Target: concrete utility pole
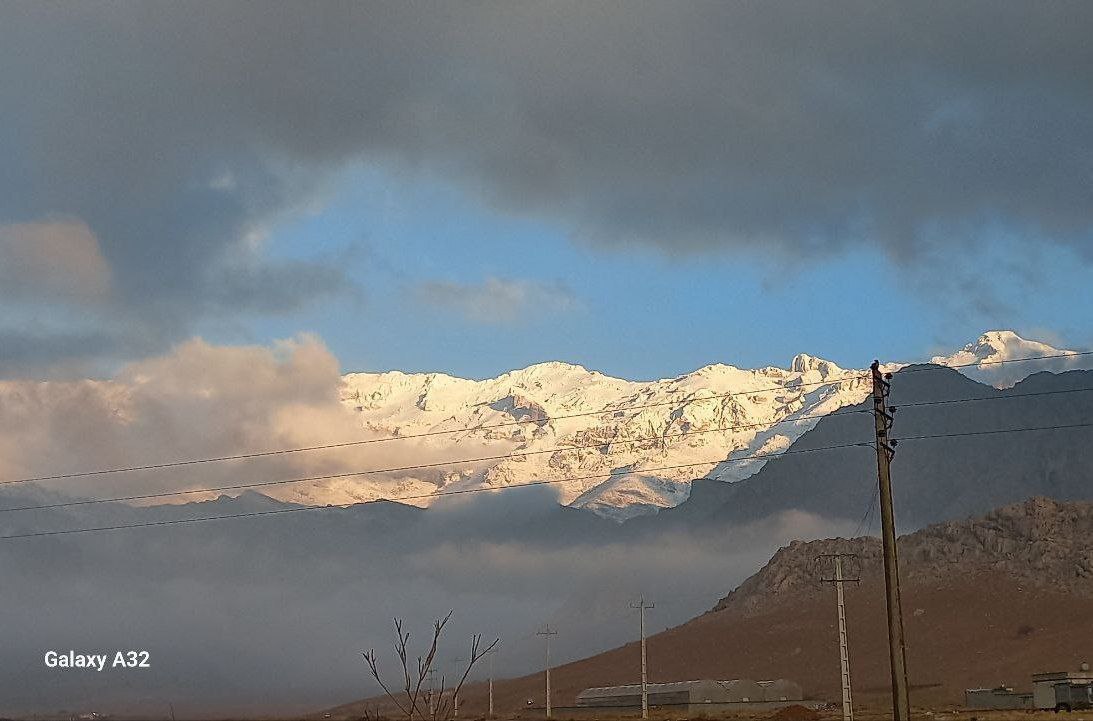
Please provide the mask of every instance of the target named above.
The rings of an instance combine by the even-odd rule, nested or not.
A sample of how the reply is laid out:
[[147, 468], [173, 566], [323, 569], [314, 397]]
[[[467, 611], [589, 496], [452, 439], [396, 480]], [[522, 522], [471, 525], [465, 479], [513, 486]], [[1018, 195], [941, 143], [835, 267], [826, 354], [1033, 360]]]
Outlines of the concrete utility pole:
[[489, 658], [488, 698], [488, 710], [487, 719], [494, 719], [494, 696], [493, 692], [494, 668], [493, 656], [496, 651], [496, 647], [486, 652]]
[[458, 716], [459, 701], [458, 694], [458, 679], [461, 678], [460, 665], [465, 659], [460, 658], [453, 658], [452, 662], [455, 672], [453, 676], [453, 718]]
[[821, 578], [822, 582], [831, 583], [835, 586], [837, 593], [838, 623], [842, 692], [843, 721], [853, 721], [853, 701], [852, 697], [844, 597], [843, 583], [851, 582], [858, 583], [861, 579], [857, 577], [849, 578], [844, 577], [844, 559], [856, 559], [856, 554], [835, 553], [818, 556], [817, 561], [832, 559], [834, 568], [834, 578]]
[[641, 655], [641, 689], [642, 719], [648, 719], [648, 691], [647, 668], [646, 636], [644, 618], [645, 614], [645, 610], [654, 608], [655, 604], [646, 604], [643, 596], [639, 596], [639, 600], [636, 604], [631, 602], [630, 608], [639, 610], [640, 645]]
[[890, 442], [889, 434], [894, 418], [887, 408], [886, 402], [890, 391], [891, 373], [882, 374], [879, 368], [879, 361], [875, 360], [871, 366], [876, 437], [875, 441], [878, 463], [879, 493], [882, 524], [885, 580], [887, 604], [894, 721], [910, 721], [909, 694], [903, 621], [901, 605], [896, 537], [890, 471], [890, 463], [895, 454], [895, 441]]
[[434, 717], [436, 712], [435, 703], [435, 681], [436, 669], [431, 667], [428, 671], [429, 685], [428, 702], [430, 718]]
[[545, 677], [545, 718], [551, 719], [551, 695], [550, 672], [551, 668], [550, 661], [550, 637], [558, 635], [556, 631], [551, 629], [549, 625], [545, 625], [536, 635], [543, 636], [545, 640], [545, 656], [546, 660]]

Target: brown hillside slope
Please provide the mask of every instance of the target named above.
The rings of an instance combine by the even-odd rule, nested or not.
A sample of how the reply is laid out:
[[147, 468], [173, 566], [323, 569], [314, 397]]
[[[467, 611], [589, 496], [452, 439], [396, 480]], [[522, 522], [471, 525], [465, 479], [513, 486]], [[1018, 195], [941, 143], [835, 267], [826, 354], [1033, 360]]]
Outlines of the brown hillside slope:
[[[1038, 498], [994, 511], [981, 519], [935, 525], [900, 539], [904, 607], [913, 703], [924, 706], [960, 703], [965, 688], [1002, 683], [1026, 687], [1033, 672], [1075, 668], [1082, 659], [1093, 659], [1093, 503], [1064, 503]], [[879, 540], [864, 538], [794, 543], [778, 552], [765, 567], [697, 619], [649, 638], [650, 681], [702, 678], [790, 678], [801, 682], [812, 698], [837, 699], [839, 683], [834, 591], [816, 582], [815, 556], [842, 550], [860, 554], [863, 584], [847, 589], [848, 628], [856, 702], [882, 705], [888, 691], [888, 656]], [[636, 682], [640, 657], [635, 643], [592, 657], [558, 667], [552, 673], [555, 707], [569, 706], [584, 687]], [[542, 674], [498, 682], [494, 693], [498, 712], [527, 714], [526, 699], [543, 704]], [[467, 689], [461, 705], [469, 716], [485, 709], [484, 686]], [[338, 716], [358, 713], [364, 704], [338, 708]]]

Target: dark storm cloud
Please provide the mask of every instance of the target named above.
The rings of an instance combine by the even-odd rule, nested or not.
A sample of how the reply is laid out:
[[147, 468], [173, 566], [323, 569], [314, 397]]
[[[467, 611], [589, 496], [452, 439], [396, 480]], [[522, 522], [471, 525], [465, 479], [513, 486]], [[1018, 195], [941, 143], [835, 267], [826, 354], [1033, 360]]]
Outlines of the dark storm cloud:
[[224, 271], [247, 246], [243, 239], [314, 198], [339, 166], [354, 160], [438, 171], [502, 209], [556, 219], [579, 237], [609, 244], [643, 242], [674, 252], [742, 246], [793, 258], [873, 242], [900, 261], [927, 263], [954, 248], [971, 248], [998, 224], [1028, 235], [1030, 245], [1056, 241], [1090, 254], [1093, 153], [1093, 48], [1085, 38], [1093, 18], [1089, 3], [572, 3], [7, 3], [0, 12], [0, 92], [2, 96], [0, 223], [26, 223], [57, 215], [85, 222], [98, 239], [119, 299], [144, 307], [141, 315], [182, 325], [213, 303], [284, 311], [315, 297], [315, 283], [275, 288], [256, 282], [217, 292]]

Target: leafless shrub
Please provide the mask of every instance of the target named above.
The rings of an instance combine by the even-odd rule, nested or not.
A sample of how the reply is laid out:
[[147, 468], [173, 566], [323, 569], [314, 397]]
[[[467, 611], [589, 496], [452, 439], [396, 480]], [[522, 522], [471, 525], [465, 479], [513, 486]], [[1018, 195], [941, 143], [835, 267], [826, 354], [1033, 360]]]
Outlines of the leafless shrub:
[[[434, 666], [440, 638], [453, 612], [449, 611], [445, 617], [434, 622], [432, 639], [426, 653], [416, 658], [416, 668], [411, 666], [408, 647], [411, 634], [404, 629], [402, 619], [393, 619], [397, 638], [394, 649], [402, 670], [401, 686], [396, 690], [383, 679], [378, 666], [378, 657], [374, 649], [362, 653], [370, 673], [396, 708], [408, 720], [449, 721], [454, 717], [460, 691], [474, 666], [500, 642], [496, 639], [483, 648], [481, 634], [473, 635], [467, 664], [453, 689], [447, 690], [445, 677], [441, 674], [439, 695], [432, 696], [431, 691], [424, 691], [425, 682]], [[364, 721], [378, 721], [377, 716]]]

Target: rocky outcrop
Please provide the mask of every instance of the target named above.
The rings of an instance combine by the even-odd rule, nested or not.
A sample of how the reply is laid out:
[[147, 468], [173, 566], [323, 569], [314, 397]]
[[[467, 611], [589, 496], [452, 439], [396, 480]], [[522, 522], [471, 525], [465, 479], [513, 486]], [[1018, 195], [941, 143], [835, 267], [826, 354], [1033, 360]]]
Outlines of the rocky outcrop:
[[[987, 571], [1002, 572], [1019, 587], [1048, 587], [1074, 594], [1093, 597], [1093, 502], [1062, 502], [1036, 496], [1024, 502], [1003, 507], [980, 518], [932, 525], [899, 539], [901, 577], [906, 581], [944, 583], [956, 578], [970, 578]], [[832, 539], [793, 543], [779, 550], [767, 565], [718, 602], [712, 611], [734, 608], [748, 613], [768, 607], [784, 598], [797, 600], [822, 591], [821, 579], [830, 575], [830, 567], [816, 560], [827, 553], [856, 553], [857, 561], [849, 564], [848, 575], [860, 575], [863, 580], [881, 577], [883, 569], [881, 542], [875, 537], [848, 539]]]

